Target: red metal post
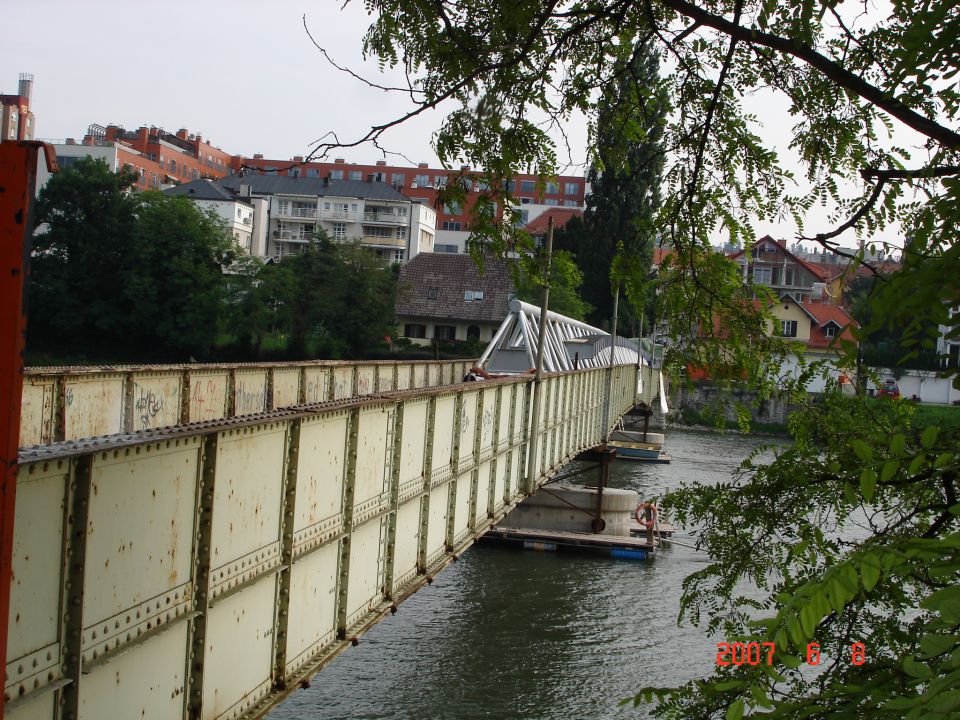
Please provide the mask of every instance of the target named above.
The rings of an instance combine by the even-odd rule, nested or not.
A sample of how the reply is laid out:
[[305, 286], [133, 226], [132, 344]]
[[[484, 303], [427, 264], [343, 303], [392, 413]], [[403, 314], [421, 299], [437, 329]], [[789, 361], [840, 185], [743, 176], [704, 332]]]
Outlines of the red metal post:
[[[27, 275], [33, 227], [31, 210], [34, 196], [38, 161], [41, 148], [45, 151], [48, 167], [55, 170], [55, 161], [50, 147], [38, 142], [0, 142], [0, 442], [0, 459], [3, 475], [0, 485], [0, 668], [6, 668], [15, 509], [16, 484], [26, 324]], [[3, 704], [0, 702], [0, 720], [3, 716]]]

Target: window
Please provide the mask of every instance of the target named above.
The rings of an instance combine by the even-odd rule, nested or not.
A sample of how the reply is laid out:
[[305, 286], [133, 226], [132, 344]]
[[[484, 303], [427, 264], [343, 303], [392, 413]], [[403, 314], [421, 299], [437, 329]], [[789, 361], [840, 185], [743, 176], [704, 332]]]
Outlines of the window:
[[482, 301], [483, 297], [483, 291], [471, 291], [469, 290], [464, 292], [464, 300], [467, 302], [478, 302]]
[[434, 329], [434, 338], [438, 340], [456, 340], [456, 327], [447, 325], [436, 325]]
[[442, 224], [442, 229], [450, 231], [461, 231], [461, 223], [454, 221], [444, 221]]
[[447, 214], [455, 215], [459, 215], [462, 210], [460, 204], [454, 201], [449, 201], [451, 202], [443, 204], [443, 212]]
[[306, 168], [306, 177], [311, 178], [320, 178], [320, 172], [318, 168]]
[[394, 237], [397, 239], [406, 239], [406, 227], [396, 227]]
[[754, 283], [759, 284], [770, 285], [771, 281], [771, 268], [768, 266], [754, 266], [753, 271], [753, 277]]
[[429, 287], [427, 293], [427, 299], [432, 300], [436, 300], [438, 296], [438, 287]]
[[426, 326], [422, 324], [417, 324], [409, 323], [404, 325], [404, 336], [410, 338], [426, 338]]
[[288, 174], [291, 177], [296, 177], [294, 178], [300, 177], [300, 168], [293, 168], [289, 169]]
[[455, 254], [459, 252], [457, 245], [453, 244], [435, 244], [434, 252], [441, 253], [453, 253]]
[[794, 286], [794, 266], [785, 266], [784, 271], [783, 284], [789, 286]]
[[443, 175], [436, 175], [435, 178], [435, 184], [437, 188], [447, 187], [447, 176]]
[[546, 182], [545, 193], [550, 194], [559, 194], [559, 187], [557, 183], [551, 182]]
[[835, 325], [829, 323], [824, 329], [824, 333], [827, 338], [832, 338], [836, 337], [837, 329]]
[[480, 330], [479, 326], [474, 325], [470, 325], [467, 329], [467, 340], [480, 341]]
[[342, 239], [346, 237], [346, 223], [340, 222], [336, 222], [334, 225], [334, 229], [333, 234], [335, 239]]
[[549, 198], [545, 199], [544, 204], [550, 206], [557, 206], [559, 205], [559, 201], [557, 199], [553, 198]]
[[404, 174], [400, 173], [393, 173], [391, 176], [391, 184], [396, 187], [403, 187], [405, 180]]
[[780, 320], [781, 326], [780, 336], [785, 337], [797, 337], [797, 321], [793, 320]]
[[289, 202], [286, 200], [278, 200], [278, 214], [285, 215], [289, 213]]
[[566, 207], [579, 207], [579, 205], [577, 201], [571, 200], [564, 200], [562, 204]]
[[430, 184], [428, 175], [415, 175], [415, 181], [419, 187], [425, 187]]
[[398, 263], [402, 263], [404, 259], [404, 250], [395, 250], [393, 254], [393, 262]]
[[358, 170], [350, 170], [349, 173], [349, 179], [354, 181], [358, 181], [362, 180], [362, 172]]
[[330, 178], [336, 180], [342, 180], [344, 176], [342, 170], [332, 170], [330, 173]]
[[525, 194], [530, 194], [534, 193], [535, 189], [535, 182], [531, 180], [522, 180], [520, 184], [521, 186], [521, 192]]
[[575, 182], [570, 182], [566, 183], [565, 182], [564, 191], [566, 195], [578, 195], [580, 187], [579, 183]]

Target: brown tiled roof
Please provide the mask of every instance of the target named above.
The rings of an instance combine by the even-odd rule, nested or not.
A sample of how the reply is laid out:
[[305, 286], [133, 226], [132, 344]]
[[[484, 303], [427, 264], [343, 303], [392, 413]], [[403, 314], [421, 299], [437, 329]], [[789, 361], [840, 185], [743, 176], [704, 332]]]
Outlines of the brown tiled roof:
[[552, 216], [555, 230], [564, 226], [571, 218], [582, 215], [582, 210], [578, 208], [574, 208], [554, 207], [538, 215], [525, 226], [526, 231], [532, 236], [536, 237], [546, 235], [548, 228], [548, 221]]
[[[800, 306], [816, 320], [811, 323], [811, 335], [807, 347], [816, 348], [827, 348], [836, 343], [838, 348], [841, 340], [856, 341], [852, 329], [858, 326], [855, 320], [840, 306], [824, 303], [805, 303]], [[839, 327], [838, 337], [832, 338], [825, 335], [825, 326], [831, 322], [835, 323]]]
[[[507, 315], [510, 296], [516, 291], [509, 271], [503, 261], [486, 258], [482, 275], [469, 255], [446, 253], [421, 253], [401, 268], [395, 310], [396, 316], [475, 321], [499, 322]], [[484, 297], [479, 301], [465, 301], [466, 291], [481, 291]], [[436, 290], [436, 298], [431, 298], [431, 287]]]

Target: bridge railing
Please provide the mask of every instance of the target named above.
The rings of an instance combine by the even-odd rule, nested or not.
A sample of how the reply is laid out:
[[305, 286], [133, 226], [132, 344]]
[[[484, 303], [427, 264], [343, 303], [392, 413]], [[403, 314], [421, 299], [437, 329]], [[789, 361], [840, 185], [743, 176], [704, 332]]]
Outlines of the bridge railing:
[[438, 386], [459, 382], [473, 362], [469, 360], [448, 361], [379, 361], [357, 362], [318, 361], [297, 363], [205, 364], [143, 366], [26, 368], [23, 386], [20, 440], [21, 447], [120, 433], [155, 429], [168, 426], [259, 413], [295, 405], [342, 399], [397, 390]]
[[534, 484], [538, 485], [581, 451], [604, 441], [609, 422], [636, 402], [636, 369], [615, 367], [610, 405], [606, 404], [609, 368], [545, 376], [540, 418], [530, 418], [532, 380], [516, 379], [401, 391], [139, 433], [26, 449], [20, 458], [5, 693], [7, 717], [92, 720], [108, 717], [226, 719], [261, 716], [457, 556], [521, 500], [531, 426], [539, 438]]

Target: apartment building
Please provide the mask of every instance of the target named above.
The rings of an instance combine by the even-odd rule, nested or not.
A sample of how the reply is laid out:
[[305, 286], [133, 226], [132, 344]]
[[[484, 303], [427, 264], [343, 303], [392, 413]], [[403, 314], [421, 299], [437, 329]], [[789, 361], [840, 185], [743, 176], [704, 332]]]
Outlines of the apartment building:
[[[271, 176], [344, 181], [371, 182], [384, 185], [437, 210], [434, 252], [464, 253], [470, 232], [471, 213], [476, 199], [485, 188], [481, 179], [465, 165], [457, 170], [430, 167], [427, 163], [421, 163], [415, 168], [391, 165], [382, 160], [372, 164], [353, 164], [340, 157], [331, 162], [305, 161], [302, 156], [295, 156], [289, 160], [272, 160], [256, 154], [251, 158], [235, 157], [234, 169]], [[527, 217], [521, 221], [527, 223], [545, 210], [553, 207], [584, 208], [587, 181], [581, 176], [561, 176], [550, 182], [541, 182], [534, 174], [520, 174], [505, 184], [505, 189], [512, 194], [522, 212], [527, 210]], [[462, 183], [469, 192], [465, 204], [437, 204], [438, 191], [452, 182]]]
[[[211, 180], [198, 180], [188, 183], [174, 186], [164, 190], [166, 194], [186, 197], [196, 203], [199, 207], [213, 211], [225, 222], [236, 242], [247, 254], [266, 256], [266, 229], [255, 221], [258, 208], [261, 216], [266, 212], [268, 201], [262, 198], [253, 198], [249, 192], [246, 197], [236, 194]], [[245, 190], [250, 190], [249, 186], [245, 186]]]
[[372, 181], [342, 180], [248, 174], [232, 175], [215, 183], [234, 195], [249, 202], [264, 201], [264, 211], [253, 222], [266, 231], [265, 255], [279, 259], [292, 254], [300, 254], [319, 228], [323, 230], [334, 240], [355, 240], [390, 262], [405, 263], [420, 253], [433, 251], [436, 228], [436, 214], [433, 209], [402, 194], [388, 185]]
[[18, 84], [18, 92], [14, 94], [0, 94], [0, 141], [28, 141], [35, 139], [35, 118], [30, 108], [30, 103], [34, 78], [32, 74], [20, 73]]

